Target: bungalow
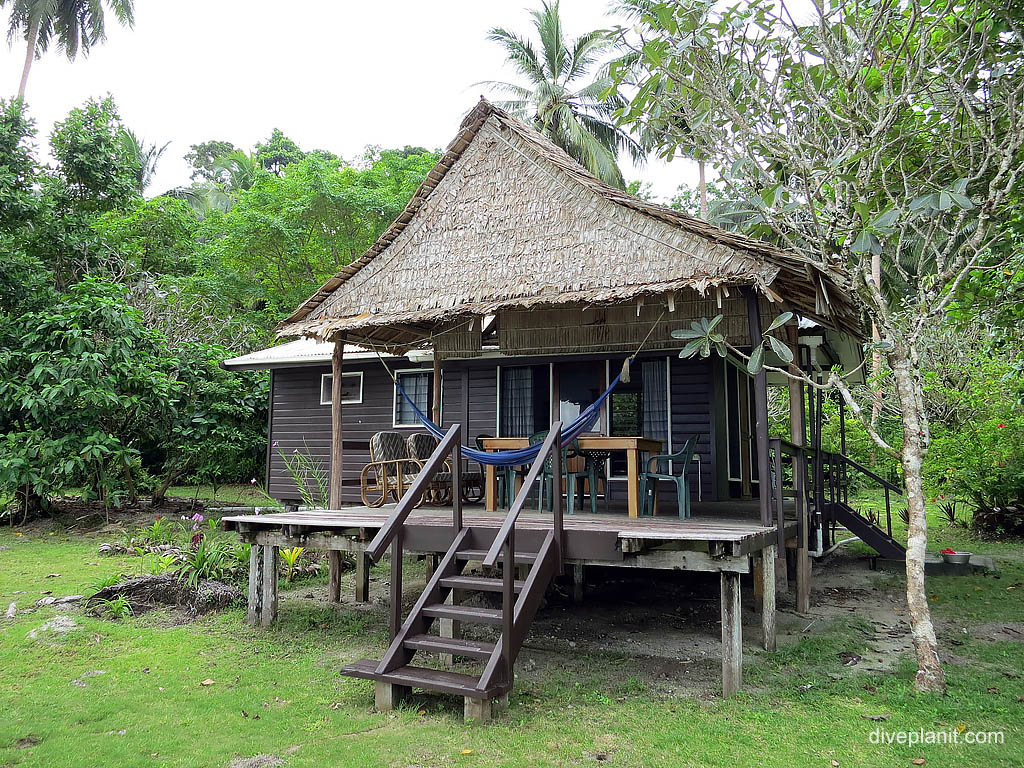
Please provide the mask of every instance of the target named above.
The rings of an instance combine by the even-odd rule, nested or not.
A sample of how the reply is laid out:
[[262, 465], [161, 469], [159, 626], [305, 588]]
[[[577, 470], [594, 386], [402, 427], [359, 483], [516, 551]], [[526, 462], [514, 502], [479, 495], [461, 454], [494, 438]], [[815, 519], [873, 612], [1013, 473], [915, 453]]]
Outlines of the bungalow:
[[[322, 509], [226, 519], [252, 545], [249, 621], [266, 625], [276, 616], [276, 549], [298, 545], [355, 553], [358, 599], [367, 599], [367, 563], [391, 552], [391, 642], [381, 657], [348, 664], [342, 673], [375, 681], [377, 708], [389, 709], [412, 687], [464, 696], [467, 716], [486, 719], [514, 685], [513, 664], [548, 584], [565, 571], [580, 590], [586, 565], [715, 572], [721, 582], [723, 691], [728, 695], [741, 683], [740, 575], [752, 574], [761, 605], [763, 646], [774, 647], [775, 595], [790, 569], [795, 577], [798, 610], [809, 603], [810, 554], [828, 546], [837, 523], [849, 527], [878, 549], [897, 554], [902, 548], [885, 532], [847, 506], [846, 476], [855, 470], [884, 483], [844, 455], [821, 447], [822, 394], [781, 373], [790, 363], [813, 377], [834, 364], [857, 368], [864, 330], [848, 294], [848, 277], [799, 256], [617, 190], [599, 181], [543, 136], [482, 99], [400, 216], [367, 252], [343, 268], [283, 322], [279, 334], [304, 339], [226, 362], [227, 367], [270, 368], [272, 375], [269, 470], [271, 494], [293, 505], [300, 498], [283, 462], [289, 452], [306, 451], [330, 474], [330, 497]], [[396, 503], [361, 505], [361, 474], [375, 433], [424, 431], [441, 439]], [[742, 355], [687, 357], [673, 332], [721, 314], [718, 330], [740, 351], [761, 348], [777, 372], [748, 375]], [[407, 614], [402, 611], [403, 554], [426, 554], [434, 563], [419, 598]], [[488, 468], [484, 508], [463, 504], [462, 485], [473, 459]], [[769, 383], [786, 387], [790, 423], [784, 436], [769, 432]], [[443, 473], [452, 487], [449, 512], [416, 506]], [[483, 662], [467, 673], [411, 663], [423, 654]], [[582, 479], [558, 448], [576, 438], [593, 473]], [[590, 506], [563, 517], [565, 491], [608, 502], [599, 514]], [[461, 639], [456, 627], [468, 621], [496, 627], [494, 642]], [[546, 482], [553, 492], [545, 510], [528, 511], [529, 493]], [[462, 604], [468, 594], [500, 592], [501, 608]], [[500, 569], [500, 578], [470, 569], [475, 562]], [[329, 586], [332, 600], [341, 596], [336, 567]], [[498, 499], [499, 477], [508, 492]]]

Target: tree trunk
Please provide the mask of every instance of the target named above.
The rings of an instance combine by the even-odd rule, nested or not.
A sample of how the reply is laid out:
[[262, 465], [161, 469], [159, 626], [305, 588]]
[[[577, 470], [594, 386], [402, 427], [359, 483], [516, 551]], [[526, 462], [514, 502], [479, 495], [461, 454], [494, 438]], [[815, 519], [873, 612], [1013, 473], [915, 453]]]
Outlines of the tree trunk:
[[927, 522], [922, 476], [922, 464], [928, 449], [929, 430], [921, 383], [907, 350], [898, 345], [890, 360], [900, 406], [904, 433], [901, 460], [909, 517], [906, 563], [907, 595], [912, 638], [918, 665], [915, 686], [918, 691], [945, 692], [945, 678], [938, 652], [936, 637], [930, 614], [925, 587], [924, 563], [927, 540]]
[[181, 469], [168, 471], [163, 478], [152, 494], [150, 503], [153, 508], [162, 505], [164, 502], [166, 494], [172, 484], [186, 472], [186, 467]]
[[18, 93], [18, 97], [23, 99], [25, 94], [28, 78], [32, 63], [34, 59], [38, 35], [38, 20], [32, 22], [26, 34], [26, 54]]
[[708, 210], [706, 179], [706, 170], [704, 160], [698, 160], [699, 180], [700, 208], [702, 219], [707, 220]]
[[[881, 290], [881, 253], [874, 253], [871, 260], [871, 278], [877, 288]], [[875, 428], [881, 413], [883, 393], [880, 384], [875, 393], [872, 407], [871, 424]], [[875, 349], [872, 354], [872, 372], [877, 380], [880, 375], [882, 364], [882, 356], [880, 351]], [[880, 336], [876, 323], [872, 322], [872, 339], [876, 342], [880, 341]]]

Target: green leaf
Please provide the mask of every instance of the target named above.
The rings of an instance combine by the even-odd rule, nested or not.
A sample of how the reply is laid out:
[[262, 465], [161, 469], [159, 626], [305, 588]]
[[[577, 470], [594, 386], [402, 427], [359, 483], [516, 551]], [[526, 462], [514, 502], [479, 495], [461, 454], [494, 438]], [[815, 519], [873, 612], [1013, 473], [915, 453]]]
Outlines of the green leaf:
[[773, 336], [769, 336], [768, 340], [774, 353], [786, 364], [793, 362], [794, 356], [790, 346]]
[[672, 338], [681, 339], [692, 339], [703, 338], [707, 335], [702, 330], [686, 329], [678, 329], [672, 331], [670, 335]]
[[763, 361], [764, 349], [763, 344], [759, 344], [754, 349], [747, 363], [747, 370], [752, 376], [757, 374], [763, 369]]
[[765, 332], [766, 333], [770, 332], [786, 324], [789, 320], [793, 318], [794, 314], [795, 313], [787, 311], [782, 313], [775, 318], [768, 327]]

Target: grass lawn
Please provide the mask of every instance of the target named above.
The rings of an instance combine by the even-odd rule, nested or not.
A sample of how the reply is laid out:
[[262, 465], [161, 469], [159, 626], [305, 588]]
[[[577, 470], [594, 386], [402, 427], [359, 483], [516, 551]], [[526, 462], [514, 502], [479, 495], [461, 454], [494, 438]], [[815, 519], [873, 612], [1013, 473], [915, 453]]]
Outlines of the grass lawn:
[[[635, 674], [633, 660], [622, 654], [566, 653], [562, 663], [518, 680], [509, 713], [487, 726], [462, 724], [461, 700], [425, 695], [396, 713], [373, 713], [371, 683], [340, 677], [336, 670], [347, 661], [380, 654], [386, 643], [385, 606], [330, 605], [302, 598], [312, 585], [308, 580], [286, 588], [279, 623], [268, 631], [245, 627], [242, 606], [183, 624], [161, 611], [115, 621], [69, 612], [80, 628], [58, 639], [30, 639], [29, 632], [57, 613], [50, 606], [0, 622], [0, 764], [35, 766], [228, 766], [234, 758], [277, 754], [286, 766], [572, 766], [605, 763], [627, 766], [909, 766], [916, 759], [943, 766], [1017, 766], [1024, 760], [1024, 627], [1023, 574], [1018, 546], [1001, 545], [1001, 577], [975, 576], [929, 582], [945, 652], [954, 654], [947, 697], [917, 696], [912, 688], [913, 665], [906, 659], [890, 673], [869, 673], [843, 667], [840, 652], [868, 653], [864, 622], [853, 613], [772, 654], [759, 653], [747, 642], [746, 690], [731, 698], [672, 694], [663, 681]], [[26, 608], [47, 591], [57, 596], [86, 592], [111, 573], [139, 571], [140, 557], [101, 557], [96, 550], [103, 537], [35, 527], [23, 533], [0, 530], [0, 600]], [[1004, 745], [872, 745], [873, 730], [954, 730], [962, 726], [970, 731], [1002, 731]], [[994, 621], [1016, 624], [1018, 633], [998, 640], [985, 630]], [[899, 576], [879, 576], [880, 588], [899, 588]]]

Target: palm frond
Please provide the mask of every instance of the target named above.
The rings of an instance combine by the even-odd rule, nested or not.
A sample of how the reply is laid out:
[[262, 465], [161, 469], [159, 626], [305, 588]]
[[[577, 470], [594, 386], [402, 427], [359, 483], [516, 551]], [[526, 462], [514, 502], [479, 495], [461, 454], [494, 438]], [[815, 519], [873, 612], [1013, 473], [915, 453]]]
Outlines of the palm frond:
[[569, 61], [568, 52], [564, 42], [558, 0], [550, 3], [544, 1], [541, 8], [530, 12], [535, 18], [535, 25], [541, 41], [541, 50], [547, 69], [548, 77], [557, 80], [566, 74]]
[[505, 49], [507, 60], [516, 68], [518, 72], [534, 82], [542, 82], [546, 77], [543, 67], [531, 42], [530, 41], [504, 29], [496, 27], [490, 30], [486, 39], [497, 43]]

